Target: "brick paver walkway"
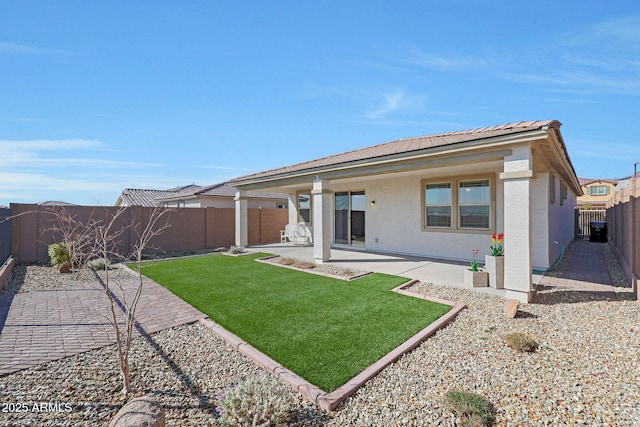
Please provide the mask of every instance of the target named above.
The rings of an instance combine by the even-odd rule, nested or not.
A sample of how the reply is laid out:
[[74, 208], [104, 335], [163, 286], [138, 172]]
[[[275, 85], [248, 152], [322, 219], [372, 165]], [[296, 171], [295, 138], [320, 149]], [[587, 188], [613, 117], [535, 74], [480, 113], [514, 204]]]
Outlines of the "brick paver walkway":
[[[81, 289], [40, 291], [0, 296], [0, 375], [6, 374], [115, 343], [115, 332], [110, 322], [111, 314], [109, 301], [100, 284], [96, 282], [95, 286]], [[145, 279], [142, 295], [137, 306], [135, 332], [138, 336], [148, 334], [179, 325], [193, 322], [206, 316], [165, 289], [151, 280]], [[130, 297], [138, 278], [133, 276], [122, 283], [126, 295]], [[121, 325], [124, 320], [123, 309], [116, 306]], [[123, 300], [122, 292], [116, 292], [118, 302]]]
[[560, 288], [567, 291], [586, 292], [597, 294], [605, 298], [615, 299], [615, 294], [606, 264], [602, 248], [603, 243], [590, 242], [586, 240], [577, 240], [574, 244], [574, 248], [568, 260], [563, 272], [557, 277], [553, 277], [549, 275], [544, 276], [539, 285]]

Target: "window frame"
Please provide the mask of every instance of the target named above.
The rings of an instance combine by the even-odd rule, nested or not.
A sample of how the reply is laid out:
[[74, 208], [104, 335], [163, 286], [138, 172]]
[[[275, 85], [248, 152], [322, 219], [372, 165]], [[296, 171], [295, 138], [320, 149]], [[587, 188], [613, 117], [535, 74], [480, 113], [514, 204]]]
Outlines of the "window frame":
[[[496, 180], [495, 175], [471, 175], [458, 177], [425, 179], [421, 180], [421, 231], [426, 232], [446, 232], [472, 234], [490, 234], [495, 231], [496, 217]], [[488, 181], [489, 185], [489, 228], [461, 227], [459, 222], [460, 216], [460, 212], [459, 193], [460, 183], [472, 182], [475, 181]], [[439, 226], [427, 226], [427, 222], [426, 186], [430, 184], [447, 184], [451, 185], [452, 196], [451, 205], [451, 227]]]
[[[311, 189], [307, 190], [300, 190], [296, 192], [296, 203], [297, 223], [304, 223], [308, 226], [312, 226], [313, 222], [313, 197]], [[309, 195], [309, 222], [305, 221], [300, 212], [301, 211], [300, 204], [300, 195]]]
[[[478, 182], [482, 182], [486, 181], [488, 186], [489, 194], [489, 198], [488, 203], [467, 203], [463, 204], [458, 199], [457, 208], [457, 212], [458, 228], [461, 230], [491, 230], [492, 222], [491, 217], [492, 211], [491, 204], [492, 198], [491, 187], [491, 183], [489, 179], [461, 179], [463, 180], [458, 180], [456, 188], [457, 194], [459, 195], [461, 187], [461, 184], [465, 183]], [[488, 206], [489, 210], [488, 217], [489, 226], [485, 228], [486, 227], [472, 227], [466, 226], [464, 227], [461, 225], [462, 221], [461, 208], [464, 206]]]
[[[609, 195], [610, 191], [609, 192], [609, 187], [606, 185], [594, 185], [589, 187], [589, 195], [592, 196], [604, 196]], [[601, 187], [605, 191], [602, 193], [596, 190], [601, 189]]]
[[[422, 220], [423, 229], [443, 229], [447, 230], [452, 228], [455, 223], [454, 218], [454, 191], [455, 189], [453, 183], [450, 181], [443, 181], [441, 182], [424, 182], [422, 186], [423, 200], [422, 208], [423, 222]], [[429, 206], [438, 207], [443, 207], [448, 206], [450, 209], [450, 226], [434, 225], [430, 226], [426, 223], [428, 218], [427, 211], [428, 206], [427, 204], [426, 195], [427, 185], [442, 185], [448, 183], [450, 192], [451, 192], [450, 196], [451, 200], [449, 204], [434, 204]]]

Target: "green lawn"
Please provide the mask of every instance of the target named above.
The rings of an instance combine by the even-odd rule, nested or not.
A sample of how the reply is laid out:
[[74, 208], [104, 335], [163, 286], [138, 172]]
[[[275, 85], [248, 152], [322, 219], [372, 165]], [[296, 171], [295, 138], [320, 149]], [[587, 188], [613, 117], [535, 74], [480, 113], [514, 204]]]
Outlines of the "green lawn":
[[448, 311], [450, 306], [401, 295], [389, 290], [407, 281], [401, 277], [379, 274], [374, 274], [349, 282], [256, 262], [253, 260], [267, 255], [266, 253], [239, 257], [218, 255], [148, 263], [143, 264], [143, 273], [207, 315], [213, 320], [281, 364], [327, 392], [334, 390]]

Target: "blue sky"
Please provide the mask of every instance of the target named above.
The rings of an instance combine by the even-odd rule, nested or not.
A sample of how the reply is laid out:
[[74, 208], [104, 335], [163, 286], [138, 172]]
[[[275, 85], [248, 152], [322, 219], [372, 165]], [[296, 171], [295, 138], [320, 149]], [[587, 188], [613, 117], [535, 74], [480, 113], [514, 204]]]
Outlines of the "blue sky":
[[637, 0], [600, 2], [568, 1], [274, 1], [31, 1], [5, 1], [0, 4], [0, 205], [58, 200], [87, 205], [112, 205], [124, 187], [164, 189], [189, 183], [212, 184], [241, 175], [402, 138], [520, 121], [557, 119], [578, 176], [611, 178], [632, 175], [634, 163], [640, 161], [640, 4]]

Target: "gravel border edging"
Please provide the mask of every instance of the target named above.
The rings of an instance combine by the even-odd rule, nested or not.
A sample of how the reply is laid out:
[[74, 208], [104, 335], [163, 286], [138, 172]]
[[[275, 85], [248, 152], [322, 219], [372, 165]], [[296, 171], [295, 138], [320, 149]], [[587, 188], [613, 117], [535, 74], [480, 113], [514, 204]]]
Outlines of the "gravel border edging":
[[305, 269], [293, 266], [269, 261], [278, 258], [283, 258], [279, 255], [271, 255], [261, 258], [255, 259], [256, 262], [272, 265], [279, 267], [286, 268], [302, 272], [328, 277], [345, 281], [350, 281], [355, 280], [368, 275], [372, 274], [372, 272], [366, 272], [352, 276], [339, 276], [341, 275], [320, 271], [315, 271], [312, 269]]

